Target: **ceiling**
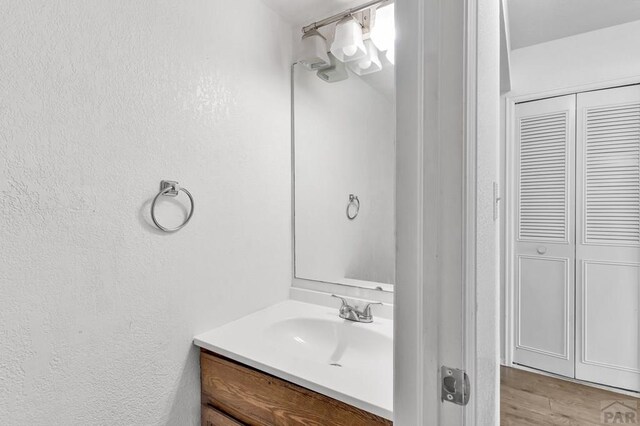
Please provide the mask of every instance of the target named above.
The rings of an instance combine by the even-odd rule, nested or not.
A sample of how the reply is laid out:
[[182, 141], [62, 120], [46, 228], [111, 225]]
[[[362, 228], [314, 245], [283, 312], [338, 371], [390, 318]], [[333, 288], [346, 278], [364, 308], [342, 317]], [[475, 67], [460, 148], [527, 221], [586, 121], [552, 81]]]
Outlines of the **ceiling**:
[[[507, 9], [511, 49], [516, 49], [578, 34], [634, 21], [640, 20], [640, 0], [507, 0]], [[280, 0], [282, 4], [287, 0]], [[299, 2], [304, 3], [310, 0]]]
[[296, 25], [303, 26], [325, 18], [365, 2], [364, 0], [273, 0], [262, 0], [265, 4], [276, 12], [286, 20]]
[[[511, 50], [625, 23], [640, 20], [640, 0], [507, 0]], [[261, 0], [268, 6], [290, 23], [300, 27], [322, 19], [364, 2], [364, 0]]]

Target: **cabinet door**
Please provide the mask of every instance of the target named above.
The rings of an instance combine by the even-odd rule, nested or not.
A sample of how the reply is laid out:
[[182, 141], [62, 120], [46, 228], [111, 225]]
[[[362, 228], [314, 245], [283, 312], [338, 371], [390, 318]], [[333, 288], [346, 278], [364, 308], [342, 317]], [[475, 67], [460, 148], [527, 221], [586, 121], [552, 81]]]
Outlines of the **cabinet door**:
[[[201, 354], [201, 378], [202, 404], [217, 409], [217, 414], [223, 413], [241, 424], [254, 426], [392, 426], [391, 421], [329, 397], [216, 355], [202, 349]], [[217, 425], [218, 417], [213, 417], [213, 425]], [[229, 423], [218, 423], [225, 426]]]
[[640, 304], [640, 86], [625, 87], [579, 94], [577, 104], [577, 240], [576, 251], [577, 295], [576, 378], [622, 388], [640, 391], [640, 330], [638, 313]]
[[515, 335], [514, 362], [520, 364], [562, 375], [574, 377], [574, 213], [575, 95], [516, 104], [515, 140], [516, 144], [515, 174], [517, 182], [515, 186], [516, 212], [517, 217], [515, 233]]
[[203, 404], [201, 407], [201, 426], [243, 426], [243, 423], [241, 423], [230, 416], [208, 405]]

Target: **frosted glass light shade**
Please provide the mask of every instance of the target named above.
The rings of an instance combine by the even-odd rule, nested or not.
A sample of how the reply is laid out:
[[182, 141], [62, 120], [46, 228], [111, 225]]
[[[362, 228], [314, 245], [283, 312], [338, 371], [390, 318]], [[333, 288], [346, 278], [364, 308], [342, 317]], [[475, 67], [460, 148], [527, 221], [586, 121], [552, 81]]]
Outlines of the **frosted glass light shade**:
[[395, 65], [395, 48], [393, 45], [391, 48], [386, 51], [385, 55], [388, 61], [393, 65]]
[[312, 30], [303, 35], [299, 48], [297, 59], [299, 63], [309, 70], [317, 70], [329, 67], [331, 65], [329, 57], [327, 53], [327, 47], [326, 40], [317, 30]]
[[381, 51], [386, 51], [394, 48], [395, 38], [395, 29], [394, 4], [392, 4], [376, 9], [373, 27], [371, 30], [371, 39], [376, 46]]
[[366, 40], [364, 43], [367, 49], [367, 55], [363, 59], [356, 61], [351, 62], [348, 64], [351, 70], [358, 75], [365, 75], [380, 71], [382, 69], [382, 65], [379, 57], [378, 50], [374, 44], [371, 40]]
[[331, 53], [339, 60], [345, 63], [355, 61], [361, 59], [366, 56], [366, 49], [363, 42], [363, 35], [361, 26], [353, 17], [349, 16], [339, 21], [336, 27], [334, 40], [331, 47]]

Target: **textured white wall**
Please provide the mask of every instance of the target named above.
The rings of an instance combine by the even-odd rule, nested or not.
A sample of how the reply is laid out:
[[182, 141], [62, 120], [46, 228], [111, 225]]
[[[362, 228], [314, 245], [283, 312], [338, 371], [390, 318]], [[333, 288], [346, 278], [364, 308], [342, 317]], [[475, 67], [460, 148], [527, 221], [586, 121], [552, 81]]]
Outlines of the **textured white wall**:
[[[395, 275], [395, 226], [394, 222], [395, 200], [395, 125], [394, 102], [352, 73], [347, 80], [328, 84], [302, 67], [295, 66], [295, 138], [296, 172], [295, 178], [296, 254], [296, 276], [300, 278], [338, 283], [346, 278], [393, 284]], [[346, 207], [351, 193], [359, 197], [361, 208], [356, 220], [349, 221], [346, 216]]]
[[638, 55], [638, 41], [640, 37], [640, 21], [620, 25], [514, 50], [511, 53], [511, 65], [512, 95], [539, 93], [547, 91], [627, 78], [640, 75], [640, 55]]
[[[197, 351], [190, 342], [193, 335], [287, 297], [290, 280], [290, 172], [289, 99], [290, 28], [259, 1], [157, 1], [3, 0], [0, 15], [0, 389], [0, 424], [5, 425], [192, 425], [199, 424], [199, 371]], [[191, 223], [179, 233], [166, 235], [149, 227], [148, 204], [162, 178], [178, 179], [193, 193], [198, 207]], [[178, 220], [175, 207], [165, 202], [160, 216], [170, 224]]]

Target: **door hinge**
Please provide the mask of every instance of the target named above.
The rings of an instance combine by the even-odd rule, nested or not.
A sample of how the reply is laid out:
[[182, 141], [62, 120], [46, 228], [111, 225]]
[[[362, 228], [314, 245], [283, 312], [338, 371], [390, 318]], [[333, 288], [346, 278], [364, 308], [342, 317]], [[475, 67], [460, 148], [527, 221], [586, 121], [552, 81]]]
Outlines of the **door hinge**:
[[441, 381], [442, 385], [441, 390], [441, 400], [454, 403], [460, 405], [468, 405], [470, 394], [470, 385], [469, 378], [465, 371], [463, 370], [442, 366], [441, 369]]

